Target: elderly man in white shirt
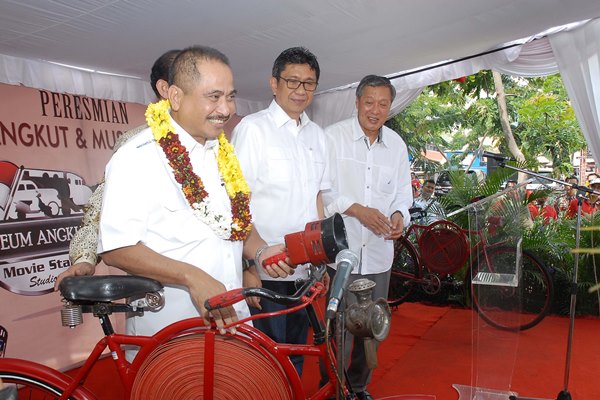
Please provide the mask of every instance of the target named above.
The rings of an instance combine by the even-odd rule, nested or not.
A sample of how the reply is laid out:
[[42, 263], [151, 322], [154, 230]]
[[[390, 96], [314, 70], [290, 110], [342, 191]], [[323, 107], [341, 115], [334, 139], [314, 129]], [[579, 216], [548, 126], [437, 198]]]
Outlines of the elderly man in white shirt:
[[[326, 142], [322, 129], [308, 118], [304, 111], [312, 102], [319, 78], [319, 67], [316, 57], [305, 48], [295, 47], [283, 51], [274, 62], [270, 86], [275, 97], [268, 109], [244, 117], [233, 131], [233, 140], [243, 172], [252, 191], [251, 206], [254, 223], [262, 238], [269, 244], [281, 243], [286, 234], [302, 231], [307, 223], [323, 218], [323, 210], [319, 192], [330, 188]], [[304, 344], [307, 338], [308, 320], [304, 309], [294, 313], [254, 321], [254, 325], [278, 342]], [[295, 292], [294, 280], [307, 276], [305, 266], [297, 267], [295, 274], [283, 279], [274, 279], [259, 265], [250, 270], [257, 271], [264, 287], [282, 293], [291, 294]], [[262, 312], [272, 312], [286, 307], [261, 299]], [[302, 356], [293, 356], [292, 360], [298, 372], [302, 371]], [[252, 308], [253, 313], [261, 311]]]
[[[370, 75], [362, 79], [356, 91], [356, 104], [358, 115], [330, 126], [324, 129], [328, 140], [333, 188], [323, 193], [326, 215], [341, 213], [344, 219], [350, 249], [360, 256], [361, 263], [351, 274], [349, 284], [358, 278], [368, 278], [376, 283], [372, 298], [387, 297], [392, 262], [394, 254], [393, 241], [399, 237], [410, 218], [408, 210], [412, 203], [412, 195], [407, 147], [397, 133], [384, 126], [396, 91], [387, 78]], [[359, 399], [371, 399], [370, 394], [366, 391], [372, 372], [367, 366], [362, 338], [357, 338], [352, 346], [353, 335], [346, 333], [346, 359], [351, 358], [348, 373], [349, 382]], [[356, 302], [355, 296], [346, 296], [346, 305]], [[335, 274], [334, 265], [329, 271], [332, 278]]]
[[[225, 334], [225, 326], [249, 314], [245, 303], [208, 312], [204, 306], [205, 300], [228, 290], [241, 287], [247, 273], [242, 271], [242, 251], [247, 257], [265, 244], [251, 227], [249, 208], [249, 192], [242, 189], [231, 195], [229, 186], [248, 187], [241, 181], [230, 182], [232, 174], [222, 172], [222, 166], [235, 164], [235, 155], [222, 133], [224, 124], [235, 111], [233, 78], [227, 57], [213, 48], [195, 46], [182, 51], [173, 62], [167, 100], [149, 106], [146, 116], [149, 126], [125, 144], [113, 155], [106, 169], [106, 182], [100, 224], [98, 251], [106, 263], [132, 274], [156, 279], [165, 285], [166, 305], [161, 311], [127, 319], [127, 334], [150, 335], [178, 320], [200, 316], [208, 323], [212, 317], [221, 332]], [[277, 267], [284, 276], [294, 271], [283, 263], [278, 266], [271, 266], [272, 271]], [[265, 256], [280, 252], [284, 246], [275, 246], [264, 251]]]

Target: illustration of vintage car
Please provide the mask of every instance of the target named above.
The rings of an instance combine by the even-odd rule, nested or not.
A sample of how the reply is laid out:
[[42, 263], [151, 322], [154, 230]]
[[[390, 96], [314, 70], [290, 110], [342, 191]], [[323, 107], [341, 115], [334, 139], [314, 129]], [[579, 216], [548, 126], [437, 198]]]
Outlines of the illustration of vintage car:
[[66, 216], [83, 213], [83, 207], [93, 192], [85, 183], [82, 177], [70, 172], [19, 167], [7, 161], [0, 161], [0, 220], [20, 220], [49, 217]]

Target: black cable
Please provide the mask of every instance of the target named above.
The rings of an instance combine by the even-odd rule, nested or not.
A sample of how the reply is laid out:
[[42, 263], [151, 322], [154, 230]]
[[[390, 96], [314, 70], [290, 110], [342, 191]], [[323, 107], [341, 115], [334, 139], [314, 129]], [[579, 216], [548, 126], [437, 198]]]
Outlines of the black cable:
[[518, 46], [521, 46], [525, 43], [517, 43], [508, 45], [495, 49], [490, 50], [472, 55], [452, 60], [447, 61], [439, 64], [432, 65], [415, 70], [395, 75], [388, 77], [390, 80], [422, 72], [445, 66], [478, 57], [490, 54]]

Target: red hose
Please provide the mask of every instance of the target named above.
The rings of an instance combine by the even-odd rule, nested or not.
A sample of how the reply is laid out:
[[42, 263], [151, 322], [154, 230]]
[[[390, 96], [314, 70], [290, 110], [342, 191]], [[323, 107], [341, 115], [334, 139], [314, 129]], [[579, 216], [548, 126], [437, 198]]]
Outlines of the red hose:
[[[284, 400], [293, 398], [289, 384], [280, 365], [276, 360], [241, 340], [231, 337], [216, 335], [213, 348], [211, 344], [212, 340], [207, 340], [204, 334], [195, 334], [176, 338], [156, 348], [148, 357], [141, 366], [134, 383], [131, 396], [131, 400], [194, 399], [208, 399], [212, 391], [214, 400], [245, 399], [265, 399]], [[215, 383], [212, 388], [204, 388], [204, 381]], [[215, 359], [213, 365], [205, 365], [205, 360]], [[209, 374], [207, 381], [205, 374]]]

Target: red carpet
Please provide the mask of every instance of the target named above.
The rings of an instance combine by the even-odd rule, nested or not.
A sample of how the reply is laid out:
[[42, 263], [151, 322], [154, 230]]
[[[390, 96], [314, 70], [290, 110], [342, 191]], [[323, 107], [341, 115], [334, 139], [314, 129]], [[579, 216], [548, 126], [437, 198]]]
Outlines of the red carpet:
[[[538, 326], [518, 334], [501, 331], [483, 324], [471, 310], [413, 304], [403, 304], [394, 312], [392, 334], [380, 347], [381, 367], [374, 378], [369, 390], [378, 398], [401, 394], [419, 393], [435, 395], [438, 400], [458, 399], [458, 393], [452, 388], [452, 384], [459, 384], [515, 391], [522, 397], [555, 399], [563, 387], [569, 319], [552, 316], [546, 318]], [[574, 399], [587, 400], [600, 399], [600, 381], [597, 376], [600, 371], [600, 320], [596, 318], [578, 318], [575, 322], [573, 349], [568, 389]], [[473, 348], [472, 338], [479, 339], [480, 346]], [[438, 318], [423, 330], [423, 325]]]
[[[555, 399], [564, 386], [564, 375], [569, 319], [562, 317], [549, 316], [537, 326], [519, 334], [504, 332], [484, 325], [471, 310], [455, 308], [406, 303], [393, 312], [391, 334], [379, 348], [379, 367], [375, 372], [369, 390], [378, 400], [400, 395], [419, 394], [430, 395], [424, 399], [455, 400], [460, 397], [451, 384], [469, 385], [492, 389], [511, 390], [523, 397]], [[577, 318], [575, 322], [573, 349], [568, 389], [574, 400], [591, 400], [600, 399], [600, 318]], [[90, 385], [94, 390], [100, 390], [100, 399], [119, 399], [121, 391], [114, 367], [109, 359], [104, 359], [92, 373]], [[307, 358], [303, 379], [309, 391], [317, 389], [319, 374], [316, 360]], [[473, 340], [480, 345], [474, 347]]]

